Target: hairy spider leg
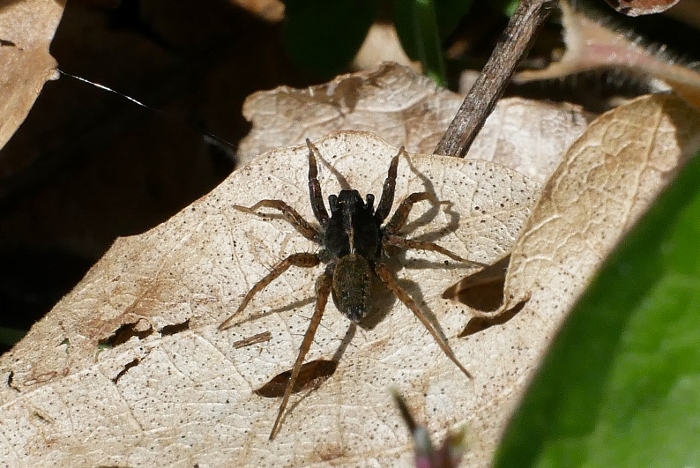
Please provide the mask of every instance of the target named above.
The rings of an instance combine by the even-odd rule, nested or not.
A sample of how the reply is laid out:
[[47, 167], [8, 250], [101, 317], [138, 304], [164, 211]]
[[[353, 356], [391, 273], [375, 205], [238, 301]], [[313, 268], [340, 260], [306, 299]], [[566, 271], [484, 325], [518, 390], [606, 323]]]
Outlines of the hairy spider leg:
[[413, 192], [403, 200], [389, 221], [384, 227], [385, 232], [391, 235], [396, 234], [405, 224], [412, 209], [414, 204], [420, 201], [429, 200], [434, 203], [438, 203], [438, 201], [434, 195], [428, 192]]
[[398, 164], [400, 155], [405, 153], [403, 145], [399, 150], [396, 156], [392, 158], [388, 171], [387, 177], [384, 182], [382, 194], [374, 216], [380, 225], [388, 215], [393, 204], [394, 198]]
[[278, 433], [283, 414], [303, 364], [306, 355], [309, 350], [314, 338], [316, 332], [324, 313], [332, 285], [332, 276], [325, 273], [319, 277], [316, 287], [317, 299], [314, 312], [309, 326], [306, 331], [288, 383], [268, 440], [273, 440]]
[[328, 224], [329, 216], [326, 210], [321, 187], [317, 177], [318, 172], [316, 159], [313, 152], [315, 152], [320, 154], [318, 149], [307, 137], [306, 142], [309, 149], [309, 164], [308, 181], [310, 200], [313, 212], [315, 217], [324, 228]]
[[[405, 224], [412, 208], [415, 203], [425, 200], [437, 201], [434, 195], [428, 192], [416, 192], [411, 194], [403, 200], [385, 227], [382, 242], [384, 246], [392, 246], [433, 251], [440, 253], [460, 262], [469, 263], [479, 267], [484, 265], [467, 260], [432, 242], [407, 239], [395, 235]], [[376, 274], [397, 298], [409, 308], [429, 332], [443, 351], [467, 377], [471, 378], [471, 375], [458, 360], [445, 341], [421, 311], [417, 304], [404, 289], [399, 286], [394, 275], [384, 263], [376, 263], [375, 268]]]
[[290, 255], [279, 263], [263, 278], [254, 285], [248, 292], [235, 312], [219, 325], [218, 330], [223, 330], [230, 327], [233, 320], [236, 315], [245, 309], [248, 304], [257, 293], [261, 291], [290, 267], [293, 266], [308, 268], [315, 267], [320, 263], [320, 259], [317, 254], [309, 253], [296, 253]]
[[394, 275], [388, 267], [382, 263], [375, 264], [375, 272], [380, 279], [399, 300], [410, 309], [429, 332], [442, 350], [447, 356], [468, 378], [473, 378], [467, 370], [459, 361], [445, 341], [434, 327], [421, 311], [417, 304], [404, 289], [399, 286]]
[[320, 232], [301, 216], [297, 211], [282, 200], [276, 200], [266, 199], [258, 202], [254, 205], [250, 207], [246, 207], [238, 205], [233, 205], [233, 208], [247, 213], [258, 214], [256, 210], [262, 207], [274, 208], [280, 211], [285, 219], [304, 237], [320, 244], [321, 238]]
[[388, 245], [398, 247], [404, 249], [409, 249], [431, 251], [437, 252], [446, 256], [458, 262], [472, 265], [475, 267], [486, 267], [487, 265], [460, 257], [449, 250], [444, 248], [437, 244], [429, 241], [421, 241], [413, 239], [408, 239], [398, 236], [385, 234], [384, 241], [384, 245]]

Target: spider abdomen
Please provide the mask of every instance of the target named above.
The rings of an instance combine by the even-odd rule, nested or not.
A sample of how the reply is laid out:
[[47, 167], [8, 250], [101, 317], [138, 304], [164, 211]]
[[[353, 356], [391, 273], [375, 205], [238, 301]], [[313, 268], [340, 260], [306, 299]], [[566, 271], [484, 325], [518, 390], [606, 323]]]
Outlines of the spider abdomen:
[[332, 285], [332, 294], [334, 302], [339, 311], [355, 323], [359, 322], [370, 312], [372, 305], [371, 295], [372, 285], [372, 272], [368, 261], [363, 256], [351, 253], [338, 259], [333, 272]]

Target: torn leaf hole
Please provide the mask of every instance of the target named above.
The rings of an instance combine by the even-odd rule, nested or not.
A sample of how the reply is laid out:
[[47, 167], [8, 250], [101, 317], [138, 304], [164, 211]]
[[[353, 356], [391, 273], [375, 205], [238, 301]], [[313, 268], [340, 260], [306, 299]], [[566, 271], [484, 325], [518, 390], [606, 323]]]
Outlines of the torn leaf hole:
[[[511, 256], [507, 256], [494, 264], [463, 279], [449, 288], [443, 293], [442, 298], [458, 301], [478, 311], [487, 313], [496, 311], [504, 303], [504, 293], [505, 279]], [[494, 317], [474, 317], [467, 324], [465, 328], [459, 335], [461, 337], [468, 336], [484, 330], [495, 325], [502, 325], [515, 316], [524, 306], [524, 302]]]
[[68, 338], [64, 338], [59, 345], [60, 346], [65, 346], [65, 351], [66, 355], [70, 355], [70, 351], [71, 345], [70, 341]]
[[178, 324], [167, 325], [160, 329], [159, 333], [163, 336], [173, 335], [179, 333], [189, 330], [189, 319]]
[[[297, 393], [304, 390], [318, 387], [334, 373], [337, 367], [337, 362], [330, 360], [315, 360], [303, 364], [298, 377], [292, 389], [292, 393]], [[278, 398], [283, 396], [287, 385], [291, 376], [291, 369], [276, 376], [260, 388], [254, 391], [255, 394], [267, 398]]]
[[142, 361], [138, 358], [134, 358], [133, 360], [126, 364], [122, 370], [113, 378], [112, 379], [113, 383], [117, 383], [123, 375], [124, 376], [128, 371], [128, 370], [136, 366]]
[[475, 273], [464, 278], [449, 288], [443, 293], [442, 298], [449, 299], [461, 302], [474, 309], [485, 312], [491, 312], [497, 310], [503, 302], [504, 298], [504, 290], [505, 278], [510, 259], [509, 255], [495, 263]]
[[465, 328], [457, 337], [462, 337], [469, 336], [487, 329], [493, 326], [505, 324], [507, 322], [511, 319], [523, 308], [527, 301], [523, 301], [512, 309], [507, 310], [500, 314], [494, 317], [474, 317], [469, 320]]
[[123, 343], [127, 342], [130, 338], [135, 337], [141, 341], [153, 333], [153, 328], [149, 325], [143, 327], [144, 321], [140, 320], [138, 322], [125, 324], [120, 327], [110, 336], [98, 342], [98, 346], [102, 348], [112, 348]]

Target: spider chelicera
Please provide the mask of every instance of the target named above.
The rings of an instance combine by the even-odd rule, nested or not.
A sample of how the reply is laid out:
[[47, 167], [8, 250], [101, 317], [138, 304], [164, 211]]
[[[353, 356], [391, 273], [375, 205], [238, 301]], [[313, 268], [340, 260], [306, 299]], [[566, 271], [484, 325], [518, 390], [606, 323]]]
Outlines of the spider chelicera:
[[404, 199], [388, 222], [383, 225], [391, 210], [393, 204], [399, 156], [405, 151], [402, 147], [391, 161], [379, 203], [375, 211], [373, 194], [367, 194], [364, 201], [357, 190], [343, 190], [328, 197], [330, 216], [324, 204], [322, 192], [317, 176], [316, 147], [307, 139], [309, 167], [308, 182], [311, 206], [320, 228], [313, 226], [283, 200], [264, 199], [249, 208], [236, 206], [240, 210], [253, 213], [263, 207], [279, 210], [287, 221], [304, 237], [320, 245], [319, 253], [293, 253], [280, 262], [248, 291], [237, 310], [219, 326], [219, 331], [228, 328], [238, 313], [244, 310], [255, 295], [292, 266], [310, 268], [325, 262], [326, 268], [317, 281], [315, 310], [303, 339], [280, 405], [270, 436], [270, 441], [276, 436], [285, 409], [324, 312], [330, 294], [338, 310], [355, 323], [361, 322], [371, 310], [373, 302], [371, 295], [372, 283], [375, 276], [404, 304], [412, 311], [433, 337], [441, 349], [467, 377], [471, 377], [433, 325], [423, 314], [417, 304], [398, 283], [394, 274], [385, 262], [395, 250], [416, 249], [435, 251], [457, 261], [481, 267], [485, 265], [464, 259], [432, 242], [409, 239], [397, 234], [406, 222], [413, 205], [417, 202], [425, 200], [437, 201], [433, 195], [427, 192], [412, 193]]

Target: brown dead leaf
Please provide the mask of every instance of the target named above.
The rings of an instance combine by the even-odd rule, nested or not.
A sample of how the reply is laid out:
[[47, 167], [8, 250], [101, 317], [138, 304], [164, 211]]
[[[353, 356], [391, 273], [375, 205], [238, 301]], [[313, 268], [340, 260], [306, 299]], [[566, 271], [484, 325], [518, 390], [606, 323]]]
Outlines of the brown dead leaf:
[[16, 2], [8, 1], [0, 3], [0, 69], [2, 73], [0, 80], [0, 148], [2, 148], [26, 117], [46, 80], [58, 79], [55, 69], [56, 62], [49, 53], [49, 46], [62, 15], [63, 11], [62, 1], [28, 0]]
[[524, 312], [537, 313], [542, 320], [559, 321], [585, 287], [594, 272], [617, 243], [621, 236], [629, 230], [658, 194], [672, 179], [678, 169], [700, 146], [700, 113], [677, 96], [669, 94], [642, 97], [605, 114], [591, 124], [567, 152], [563, 162], [543, 189], [543, 193], [514, 248], [505, 284], [506, 301], [499, 310], [484, 315], [497, 315], [527, 300]]
[[[461, 335], [487, 338], [494, 330], [520, 350], [520, 364], [516, 394], [523, 390], [529, 374], [570, 309], [604, 259], [688, 158], [700, 148], [700, 112], [675, 95], [653, 95], [640, 98], [605, 114], [592, 123], [566, 153], [562, 162], [545, 186], [538, 202], [513, 248], [505, 282], [505, 300], [499, 309], [488, 303], [478, 311], [472, 310], [474, 317]], [[493, 294], [487, 289], [500, 280], [497, 274], [508, 264], [504, 261], [468, 277], [449, 289], [449, 295], [458, 297], [467, 303], [482, 307], [484, 294]], [[513, 330], [529, 330], [533, 335], [520, 341], [509, 338], [520, 335]], [[494, 425], [495, 439], [504, 426]], [[491, 367], [494, 379], [498, 379], [499, 368]]]
[[[302, 144], [305, 138], [317, 138], [337, 130], [374, 131], [389, 143], [398, 146], [404, 145], [409, 152], [431, 153], [462, 103], [464, 96], [436, 87], [432, 81], [406, 67], [387, 62], [376, 70], [339, 76], [327, 84], [301, 89], [282, 87], [269, 91], [255, 93], [246, 100], [243, 109], [244, 116], [254, 125], [251, 131], [241, 142], [238, 153], [241, 160], [247, 160], [256, 155], [280, 146]], [[579, 107], [567, 104], [551, 104], [517, 98], [501, 100], [489, 117], [467, 156], [471, 159], [489, 160], [512, 168], [543, 184], [558, 164], [562, 153], [581, 133], [593, 116]]]
[[617, 11], [631, 17], [650, 14], [660, 13], [665, 11], [678, 3], [681, 0], [606, 0], [607, 3]]
[[284, 4], [278, 0], [228, 0], [233, 4], [259, 17], [268, 21], [275, 22], [281, 21], [284, 16]]
[[[0, 452], [10, 466], [169, 466], [185, 462], [190, 466], [301, 466], [410, 465], [413, 445], [391, 400], [390, 387], [402, 392], [415, 416], [439, 434], [455, 424], [469, 427], [467, 465], [487, 465], [498, 434], [539, 349], [531, 343], [540, 333], [516, 317], [497, 332], [490, 330], [461, 340], [456, 337], [470, 317], [469, 309], [439, 298], [445, 287], [474, 269], [444, 262], [444, 257], [427, 252], [411, 252], [399, 257], [401, 283], [438, 322], [458, 358], [473, 373], [473, 381], [464, 377], [407, 309], [384, 294], [378, 309], [386, 315], [371, 329], [354, 328], [330, 303], [306, 361], [339, 358], [336, 372], [316, 389], [295, 394], [275, 442], [266, 440], [280, 401], [256, 396], [253, 391], [291, 367], [313, 308], [314, 282], [322, 268], [290, 270], [259, 294], [232, 329], [218, 333], [215, 328], [236, 308], [244, 293], [278, 261], [291, 252], [314, 250], [313, 245], [277, 216], [257, 216], [231, 209], [233, 204], [250, 205], [262, 198], [282, 198], [311, 220], [307, 189], [307, 150], [305, 146], [270, 151], [233, 174], [219, 187], [152, 231], [119, 240], [78, 286], [11, 351], [0, 358]], [[432, 190], [444, 204], [420, 203], [413, 211], [405, 230], [413, 237], [429, 238], [471, 260], [491, 264], [508, 252], [538, 195], [537, 185], [516, 172], [491, 162], [417, 155], [399, 162], [397, 201], [413, 191]], [[316, 142], [324, 158], [319, 169], [325, 195], [339, 191], [341, 178], [363, 193], [379, 193], [390, 159], [398, 151], [371, 134], [344, 131]], [[237, 348], [233, 344], [268, 331], [268, 342]], [[97, 344], [114, 339], [112, 348], [102, 349]]]
[[632, 73], [662, 80], [700, 109], [700, 70], [686, 65], [676, 57], [670, 56], [664, 53], [665, 47], [645, 48], [640, 40], [615, 29], [609, 24], [588, 16], [584, 11], [576, 10], [566, 1], [560, 2], [566, 50], [560, 59], [543, 70], [527, 70], [516, 75], [516, 81], [522, 82], [560, 78], [569, 75], [594, 70], [611, 68], [625, 70]]

